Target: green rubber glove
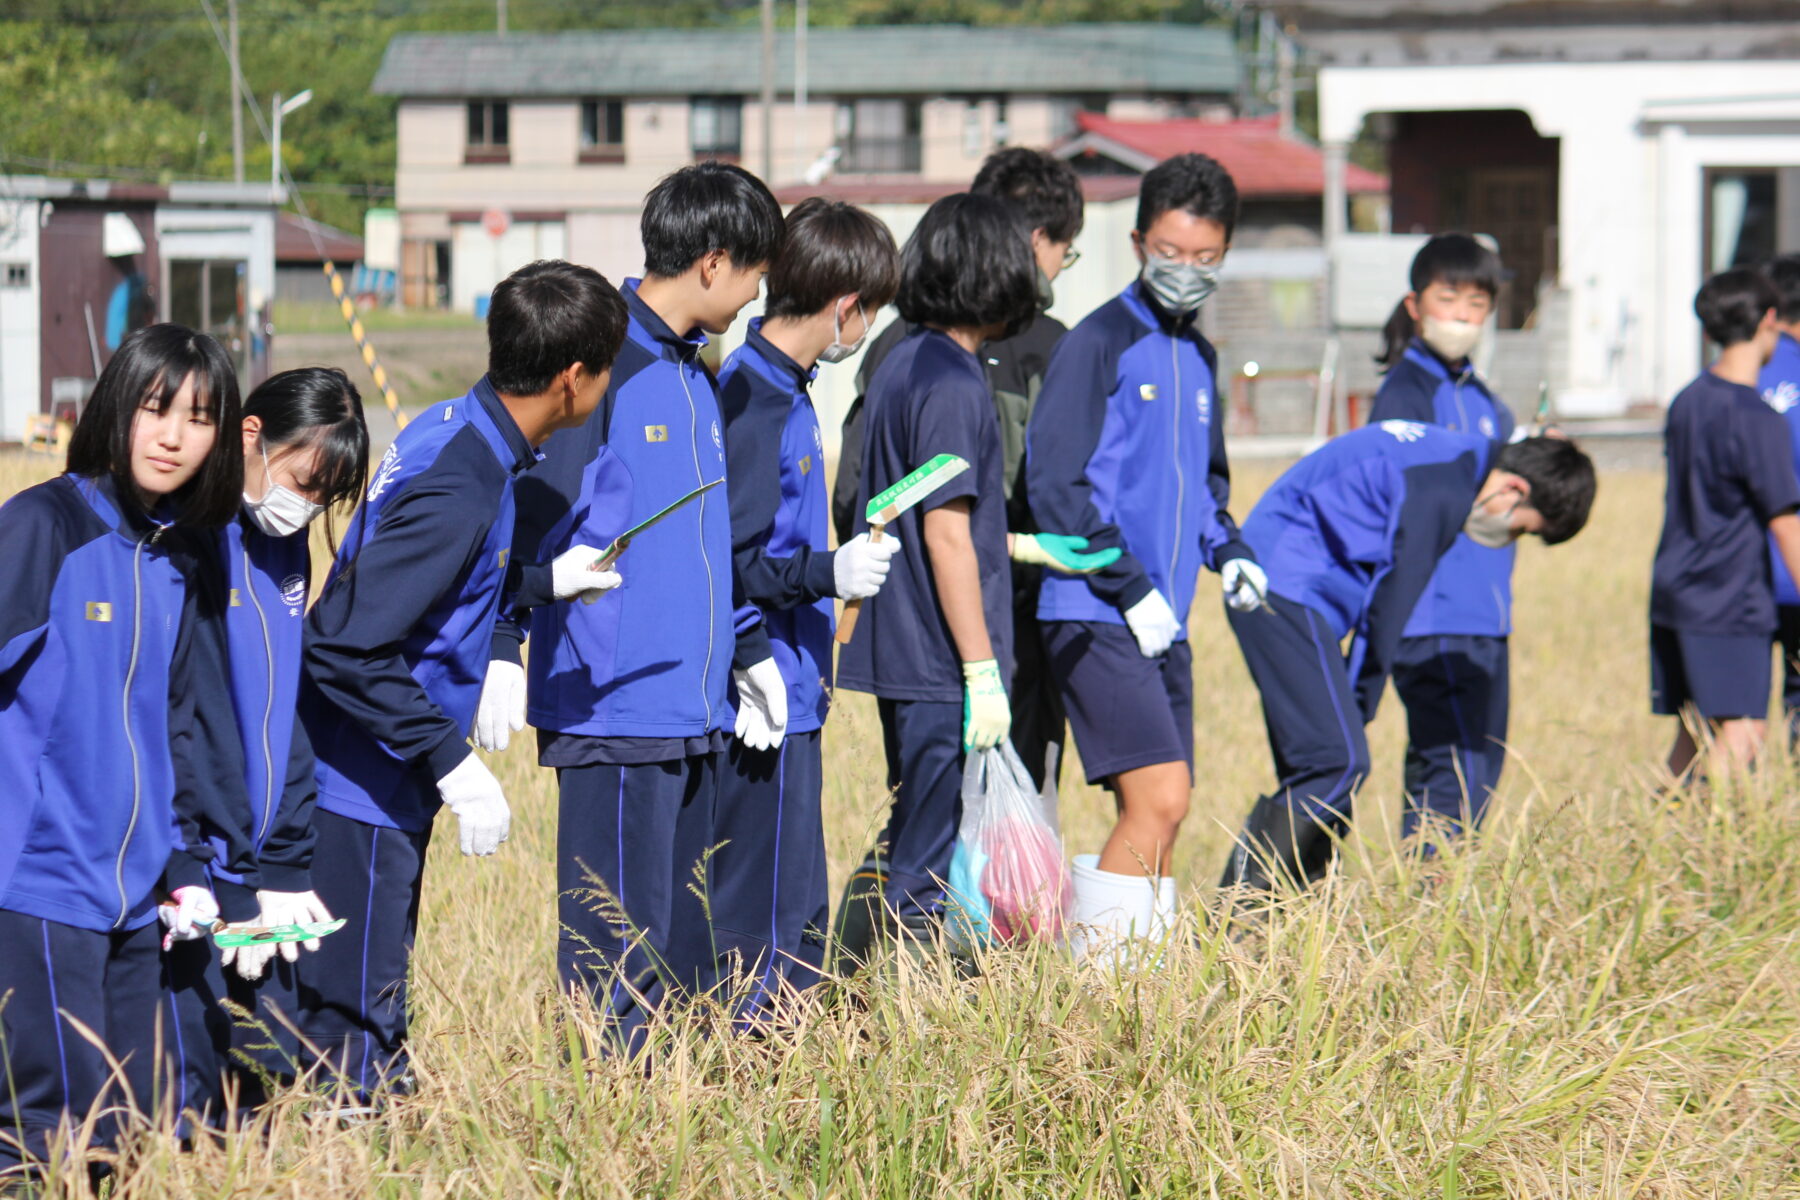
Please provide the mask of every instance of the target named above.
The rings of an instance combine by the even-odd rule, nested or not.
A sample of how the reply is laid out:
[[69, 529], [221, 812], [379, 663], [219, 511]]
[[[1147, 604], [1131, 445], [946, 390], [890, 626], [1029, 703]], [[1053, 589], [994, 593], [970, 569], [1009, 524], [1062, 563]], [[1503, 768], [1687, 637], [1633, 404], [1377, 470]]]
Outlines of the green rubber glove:
[[1011, 535], [1012, 541], [1010, 556], [1014, 561], [1034, 565], [1069, 574], [1091, 574], [1112, 565], [1121, 555], [1121, 549], [1113, 548], [1095, 553], [1084, 553], [1089, 542], [1085, 537], [1047, 533], [1017, 533]]
[[963, 667], [965, 683], [964, 744], [966, 750], [980, 750], [999, 745], [1010, 731], [1011, 716], [1009, 703], [995, 659], [964, 662]]

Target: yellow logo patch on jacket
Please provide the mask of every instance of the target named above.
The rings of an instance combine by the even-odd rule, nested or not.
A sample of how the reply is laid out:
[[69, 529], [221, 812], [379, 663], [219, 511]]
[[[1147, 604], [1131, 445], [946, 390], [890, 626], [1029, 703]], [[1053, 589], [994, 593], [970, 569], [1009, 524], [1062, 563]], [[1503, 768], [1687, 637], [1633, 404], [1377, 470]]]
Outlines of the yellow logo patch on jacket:
[[111, 623], [113, 614], [113, 607], [110, 602], [98, 601], [90, 601], [85, 604], [85, 620], [103, 623]]
[[652, 443], [667, 442], [669, 437], [667, 425], [645, 425], [644, 430], [646, 442]]

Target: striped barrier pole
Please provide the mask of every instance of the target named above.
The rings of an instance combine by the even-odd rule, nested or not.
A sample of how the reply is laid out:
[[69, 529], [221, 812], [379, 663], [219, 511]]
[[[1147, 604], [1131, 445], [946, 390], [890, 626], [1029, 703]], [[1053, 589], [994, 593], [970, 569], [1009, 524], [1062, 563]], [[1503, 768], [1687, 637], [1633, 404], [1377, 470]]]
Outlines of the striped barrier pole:
[[325, 260], [322, 268], [329, 281], [331, 289], [363, 360], [372, 373], [373, 379], [396, 423], [396, 428], [404, 428], [408, 419], [399, 404], [396, 393], [368, 338], [366, 329], [360, 320], [340, 273], [333, 262]]

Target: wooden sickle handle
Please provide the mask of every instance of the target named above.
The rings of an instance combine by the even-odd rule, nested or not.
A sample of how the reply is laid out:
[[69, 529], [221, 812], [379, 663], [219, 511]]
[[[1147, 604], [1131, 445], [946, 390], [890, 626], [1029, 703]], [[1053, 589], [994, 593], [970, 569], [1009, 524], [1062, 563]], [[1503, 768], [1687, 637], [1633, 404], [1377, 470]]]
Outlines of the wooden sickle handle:
[[[836, 640], [840, 645], [847, 645], [853, 636], [863, 601], [859, 598], [847, 601], [837, 627]], [[871, 525], [869, 539], [871, 544], [879, 542], [883, 537], [884, 524], [878, 523]]]

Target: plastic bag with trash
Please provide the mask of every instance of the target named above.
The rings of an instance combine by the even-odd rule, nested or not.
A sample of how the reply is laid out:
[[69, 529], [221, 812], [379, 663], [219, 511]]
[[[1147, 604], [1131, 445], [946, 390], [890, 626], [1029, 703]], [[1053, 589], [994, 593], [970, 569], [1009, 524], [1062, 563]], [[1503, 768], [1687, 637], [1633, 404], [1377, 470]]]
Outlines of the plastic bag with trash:
[[1071, 884], [1059, 832], [1054, 782], [1038, 795], [1024, 765], [1009, 742], [998, 747], [966, 755], [962, 787], [962, 817], [947, 880], [949, 925], [954, 940], [967, 947], [997, 943], [1054, 942], [1061, 940]]

